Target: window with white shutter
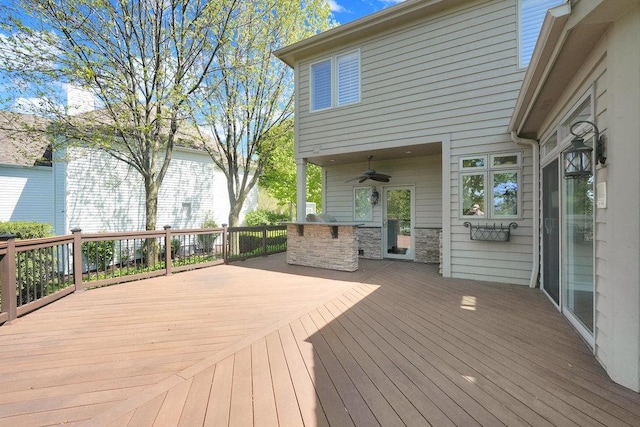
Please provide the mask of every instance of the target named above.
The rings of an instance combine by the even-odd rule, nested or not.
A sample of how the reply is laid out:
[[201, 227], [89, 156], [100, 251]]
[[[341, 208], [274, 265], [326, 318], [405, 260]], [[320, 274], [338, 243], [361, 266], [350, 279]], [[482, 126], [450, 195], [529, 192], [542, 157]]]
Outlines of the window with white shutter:
[[337, 77], [337, 105], [344, 105], [360, 101], [360, 75], [359, 52], [356, 52], [340, 55], [336, 57]]
[[528, 66], [540, 32], [547, 10], [563, 4], [566, 0], [520, 0], [519, 7], [519, 66], [524, 67]]
[[311, 64], [310, 69], [310, 110], [315, 111], [355, 103], [360, 101], [360, 55], [358, 50], [338, 55]]
[[318, 110], [332, 107], [332, 62], [330, 58], [321, 62], [315, 63], [311, 65], [311, 110]]

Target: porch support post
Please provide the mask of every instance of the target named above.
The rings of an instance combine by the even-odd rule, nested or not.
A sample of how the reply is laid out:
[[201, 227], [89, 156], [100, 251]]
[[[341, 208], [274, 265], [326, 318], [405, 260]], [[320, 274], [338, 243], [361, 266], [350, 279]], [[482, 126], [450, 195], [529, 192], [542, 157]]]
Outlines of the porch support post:
[[304, 221], [306, 218], [306, 179], [307, 159], [296, 159], [297, 169], [297, 176], [296, 217], [296, 221]]

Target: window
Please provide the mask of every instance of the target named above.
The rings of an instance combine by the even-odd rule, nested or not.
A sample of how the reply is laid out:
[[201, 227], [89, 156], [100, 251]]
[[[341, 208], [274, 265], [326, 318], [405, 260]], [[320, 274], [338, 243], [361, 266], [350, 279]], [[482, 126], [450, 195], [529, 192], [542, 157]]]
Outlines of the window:
[[331, 96], [331, 59], [316, 63], [311, 65], [311, 78], [312, 110], [318, 110], [328, 108], [330, 108], [332, 103]]
[[373, 217], [373, 212], [371, 200], [372, 188], [370, 187], [355, 187], [354, 190], [354, 221], [372, 221]]
[[360, 101], [360, 59], [359, 50], [342, 54], [311, 64], [310, 69], [310, 94], [311, 100], [310, 107], [311, 111], [321, 110], [337, 106], [352, 104]]
[[478, 216], [494, 218], [515, 218], [520, 216], [520, 195], [521, 155], [517, 153], [507, 153], [460, 158], [460, 195], [461, 217]]
[[519, 67], [526, 67], [529, 63], [539, 35], [547, 10], [560, 5], [564, 3], [564, 0], [520, 0], [519, 5]]

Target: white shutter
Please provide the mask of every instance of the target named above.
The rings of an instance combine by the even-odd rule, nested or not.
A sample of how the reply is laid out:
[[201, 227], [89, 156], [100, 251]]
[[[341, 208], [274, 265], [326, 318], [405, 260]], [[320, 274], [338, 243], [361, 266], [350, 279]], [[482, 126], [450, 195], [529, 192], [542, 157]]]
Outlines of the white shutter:
[[358, 51], [338, 56], [336, 57], [337, 76], [337, 105], [342, 105], [357, 102], [360, 100], [360, 74], [359, 53]]
[[548, 9], [564, 4], [565, 0], [520, 0], [519, 33], [519, 44], [520, 50], [519, 55], [520, 67], [526, 67], [529, 63], [539, 35], [541, 27]]
[[332, 72], [331, 67], [331, 58], [311, 65], [311, 110], [317, 110], [332, 107], [331, 84], [331, 76]]

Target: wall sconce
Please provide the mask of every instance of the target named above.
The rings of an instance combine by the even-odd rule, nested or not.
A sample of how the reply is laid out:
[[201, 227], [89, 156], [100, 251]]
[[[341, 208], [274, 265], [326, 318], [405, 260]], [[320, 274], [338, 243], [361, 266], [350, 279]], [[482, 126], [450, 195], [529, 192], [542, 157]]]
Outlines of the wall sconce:
[[574, 132], [576, 126], [583, 123], [590, 124], [593, 128], [595, 144], [595, 160], [601, 164], [605, 164], [607, 158], [604, 156], [605, 142], [605, 137], [600, 135], [598, 128], [595, 123], [588, 121], [579, 121], [571, 125], [570, 132], [574, 137], [571, 142], [571, 146], [563, 152], [564, 158], [564, 177], [568, 179], [588, 176], [592, 174], [592, 166], [593, 160], [592, 156], [593, 148], [585, 145], [582, 137], [586, 132], [579, 135]]
[[371, 200], [372, 205], [377, 205], [379, 201], [379, 194], [376, 188], [377, 187], [372, 187]]

